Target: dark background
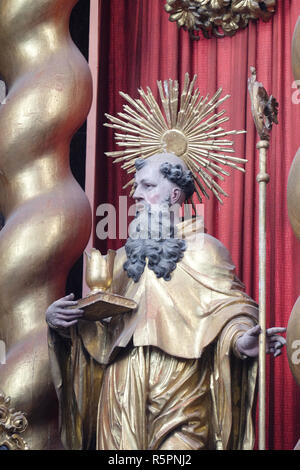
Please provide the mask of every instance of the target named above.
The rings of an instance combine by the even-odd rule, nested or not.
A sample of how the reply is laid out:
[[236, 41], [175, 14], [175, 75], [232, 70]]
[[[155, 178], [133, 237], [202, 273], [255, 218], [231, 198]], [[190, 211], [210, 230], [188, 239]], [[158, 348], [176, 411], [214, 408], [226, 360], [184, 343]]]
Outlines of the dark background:
[[[89, 24], [90, 0], [79, 0], [72, 12], [70, 20], [70, 30], [73, 41], [87, 60], [88, 60], [89, 47]], [[86, 152], [86, 122], [73, 137], [70, 148], [70, 164], [73, 175], [84, 191], [85, 189], [85, 174]], [[69, 274], [66, 287], [66, 293], [74, 293], [76, 298], [80, 298], [82, 294], [83, 255], [75, 264]]]

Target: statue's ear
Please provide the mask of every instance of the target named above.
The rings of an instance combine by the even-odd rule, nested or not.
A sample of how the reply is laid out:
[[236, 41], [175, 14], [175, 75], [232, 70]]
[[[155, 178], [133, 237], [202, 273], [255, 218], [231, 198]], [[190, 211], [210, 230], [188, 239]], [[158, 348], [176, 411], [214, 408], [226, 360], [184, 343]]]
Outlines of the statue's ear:
[[183, 193], [183, 192], [180, 188], [176, 187], [172, 188], [170, 200], [172, 206], [173, 205], [177, 203], [180, 203]]

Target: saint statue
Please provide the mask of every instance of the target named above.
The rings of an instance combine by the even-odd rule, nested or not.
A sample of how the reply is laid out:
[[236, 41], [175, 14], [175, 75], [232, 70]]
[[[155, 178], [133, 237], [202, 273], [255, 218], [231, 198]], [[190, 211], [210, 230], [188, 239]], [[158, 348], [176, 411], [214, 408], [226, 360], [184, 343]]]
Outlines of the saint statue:
[[[178, 207], [195, 192], [193, 176], [181, 158], [169, 153], [161, 153], [135, 162], [134, 198], [137, 210], [125, 246], [118, 250], [115, 257], [111, 292], [134, 300], [138, 307], [132, 312], [118, 315], [102, 321], [86, 321], [71, 294], [53, 303], [47, 310], [46, 319], [49, 326], [49, 348], [54, 380], [60, 404], [60, 424], [63, 444], [71, 449], [128, 450], [147, 450], [252, 449], [254, 444], [252, 417], [257, 368], [258, 340], [260, 328], [257, 324], [257, 305], [243, 290], [243, 286], [236, 276], [234, 266], [228, 251], [218, 240], [204, 232], [198, 218], [191, 218], [180, 223]], [[278, 356], [285, 341], [279, 334], [284, 328], [270, 328], [267, 332], [268, 351]], [[153, 227], [148, 220], [159, 221]]]
[[[62, 442], [68, 449], [142, 450], [252, 449], [254, 444], [252, 417], [257, 371], [258, 339], [261, 329], [258, 323], [258, 306], [244, 291], [244, 287], [237, 277], [230, 255], [220, 241], [205, 233], [202, 218], [196, 217], [180, 219], [180, 208], [185, 201], [191, 201], [194, 212], [194, 196], [201, 200], [200, 192], [207, 196], [207, 188], [222, 202], [219, 194], [227, 195], [215, 180], [229, 174], [219, 164], [244, 171], [238, 164], [246, 161], [232, 156], [231, 141], [223, 138], [244, 131], [226, 131], [219, 125], [227, 120], [223, 111], [215, 112], [228, 96], [220, 99], [221, 89], [211, 98], [201, 98], [198, 89], [193, 92], [196, 76], [191, 83], [187, 73], [180, 98], [178, 81], [158, 82], [162, 111], [149, 88], [139, 90], [142, 99], [135, 100], [121, 92], [128, 103], [118, 118], [107, 115], [112, 124], [106, 124], [116, 130], [115, 138], [123, 150], [107, 154], [123, 164], [128, 173], [134, 173], [132, 194], [136, 204], [136, 215], [129, 227], [129, 236], [125, 245], [115, 253], [110, 293], [135, 301], [136, 308], [96, 321], [89, 321], [71, 294], [55, 302], [47, 308], [46, 319], [49, 326], [49, 348], [53, 377], [60, 406], [60, 427]], [[285, 328], [268, 328], [266, 332], [266, 351], [278, 356], [285, 341], [280, 334]]]

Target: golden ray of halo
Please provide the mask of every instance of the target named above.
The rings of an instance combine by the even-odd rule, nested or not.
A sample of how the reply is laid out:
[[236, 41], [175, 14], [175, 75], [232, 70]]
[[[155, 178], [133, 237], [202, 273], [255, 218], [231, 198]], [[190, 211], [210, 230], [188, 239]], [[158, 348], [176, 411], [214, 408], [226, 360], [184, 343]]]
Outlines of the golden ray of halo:
[[[141, 99], [134, 99], [122, 92], [119, 93], [126, 102], [123, 106], [123, 112], [119, 112], [117, 116], [105, 115], [110, 122], [103, 124], [114, 129], [116, 144], [121, 150], [112, 152], [106, 152], [106, 155], [113, 158], [115, 163], [122, 162], [121, 168], [132, 174], [135, 170], [135, 162], [137, 158], [147, 158], [157, 153], [168, 152], [173, 153], [182, 159], [193, 174], [196, 190], [196, 196], [202, 203], [202, 195], [208, 198], [210, 190], [222, 204], [221, 195], [229, 196], [215, 180], [224, 181], [224, 176], [230, 175], [221, 165], [244, 172], [244, 168], [238, 165], [248, 162], [245, 159], [234, 157], [233, 142], [225, 137], [246, 133], [242, 130], [234, 130], [226, 131], [220, 125], [229, 120], [224, 109], [219, 111], [220, 107], [231, 95], [222, 96], [222, 87], [217, 91], [212, 98], [200, 96], [200, 92], [195, 86], [197, 75], [191, 81], [188, 72], [184, 79], [183, 89], [180, 96], [178, 81], [169, 80], [157, 82], [161, 106], [157, 102], [150, 88], [138, 90]], [[135, 179], [130, 179], [123, 189], [133, 185]]]

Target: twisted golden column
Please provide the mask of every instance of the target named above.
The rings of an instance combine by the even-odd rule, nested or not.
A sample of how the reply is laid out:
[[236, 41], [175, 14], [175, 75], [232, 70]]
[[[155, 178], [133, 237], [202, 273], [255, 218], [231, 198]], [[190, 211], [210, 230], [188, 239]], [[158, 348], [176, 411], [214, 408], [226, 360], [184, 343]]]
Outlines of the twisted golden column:
[[57, 419], [56, 400], [49, 371], [45, 311], [48, 305], [65, 294], [66, 279], [71, 267], [83, 251], [89, 237], [91, 224], [91, 210], [86, 196], [72, 175], [69, 164], [69, 147], [72, 136], [85, 120], [91, 104], [92, 87], [90, 72], [85, 60], [72, 41], [69, 32], [69, 17], [78, 0], [0, 0], [0, 74], [7, 86], [7, 97], [0, 110], [0, 211], [4, 214], [6, 223], [0, 234], [0, 340], [5, 341], [7, 353], [6, 364], [0, 366], [0, 387], [6, 395], [11, 397], [16, 407], [26, 413], [29, 424], [24, 437], [30, 449], [52, 448], [57, 446]]
[[[289, 174], [287, 189], [287, 202], [289, 218], [292, 228], [296, 236], [300, 241], [300, 148], [299, 148], [294, 158]], [[299, 296], [294, 306], [289, 319], [287, 330], [287, 351], [291, 372], [300, 387], [300, 302], [300, 296]], [[300, 87], [300, 18], [299, 16], [294, 32], [292, 46], [292, 62], [294, 78], [297, 82], [299, 89]]]

